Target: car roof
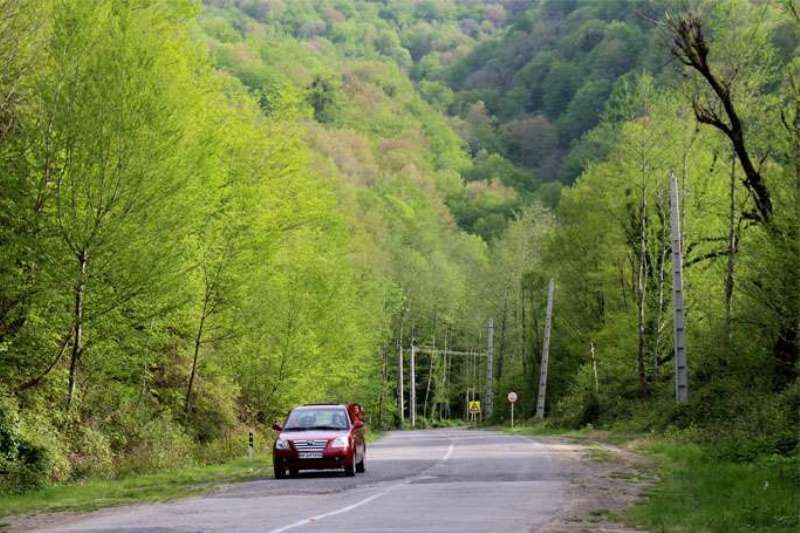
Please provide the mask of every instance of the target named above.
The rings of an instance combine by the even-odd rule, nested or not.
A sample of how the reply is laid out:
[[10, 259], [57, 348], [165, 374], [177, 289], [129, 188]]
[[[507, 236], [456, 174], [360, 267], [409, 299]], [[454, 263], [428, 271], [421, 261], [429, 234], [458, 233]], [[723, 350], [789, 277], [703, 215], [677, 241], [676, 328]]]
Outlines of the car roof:
[[325, 404], [319, 403], [321, 404], [307, 404], [300, 406], [299, 406], [294, 409], [301, 409], [318, 407], [322, 407], [339, 408], [346, 409], [346, 406], [342, 404]]

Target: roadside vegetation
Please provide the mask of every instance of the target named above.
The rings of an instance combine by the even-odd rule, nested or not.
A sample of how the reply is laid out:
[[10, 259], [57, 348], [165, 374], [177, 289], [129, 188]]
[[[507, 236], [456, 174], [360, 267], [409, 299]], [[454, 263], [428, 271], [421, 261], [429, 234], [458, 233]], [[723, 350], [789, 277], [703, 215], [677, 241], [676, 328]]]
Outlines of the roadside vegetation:
[[[237, 445], [236, 451], [229, 451], [224, 457], [242, 454], [231, 460], [218, 460], [209, 464], [170, 466], [166, 465], [157, 472], [141, 473], [132, 472], [122, 473], [113, 479], [92, 478], [68, 484], [61, 484], [20, 492], [0, 493], [0, 528], [4, 516], [50, 512], [75, 511], [86, 511], [125, 504], [171, 500], [178, 498], [208, 493], [225, 484], [269, 478], [273, 476], [271, 448], [272, 440], [266, 440], [264, 445], [257, 446], [258, 451], [252, 459], [246, 456], [246, 447]], [[383, 434], [381, 430], [367, 428], [365, 438], [368, 443], [378, 440]], [[259, 435], [256, 442], [265, 437]]]
[[705, 448], [689, 442], [681, 442], [665, 439], [647, 444], [640, 449], [653, 457], [657, 461], [660, 481], [650, 489], [646, 499], [624, 514], [624, 520], [652, 531], [699, 531], [720, 533], [734, 531], [792, 532], [800, 528], [800, 460], [779, 455], [763, 456], [748, 462], [737, 462], [722, 456], [713, 448]]
[[0, 524], [3, 516], [47, 512], [74, 511], [85, 511], [132, 503], [162, 501], [206, 493], [224, 484], [249, 480], [263, 479], [272, 475], [272, 454], [255, 455], [252, 460], [244, 458], [220, 464], [166, 469], [157, 473], [133, 474], [112, 480], [92, 479], [66, 485], [56, 485], [19, 494], [0, 494]]
[[586, 445], [586, 460], [600, 462], [616, 461], [606, 444], [644, 456], [649, 461], [628, 472], [615, 471], [614, 475], [627, 477], [634, 483], [646, 483], [644, 497], [632, 507], [618, 514], [602, 510], [612, 520], [651, 531], [666, 532], [697, 531], [719, 533], [735, 531], [792, 532], [800, 527], [800, 459], [779, 454], [763, 455], [748, 461], [742, 461], [727, 455], [718, 447], [700, 445], [688, 432], [658, 433], [637, 433], [623, 426], [609, 430], [597, 429], [590, 426], [578, 430], [560, 428], [551, 424], [537, 423], [524, 423], [512, 429], [508, 425], [494, 428], [505, 432], [524, 436], [561, 438]]
[[[484, 392], [487, 322], [494, 319], [494, 424], [508, 420], [507, 391], [518, 391], [517, 419], [534, 415], [547, 283], [557, 283], [546, 416], [561, 428], [623, 428], [631, 434], [680, 435], [682, 451], [661, 450], [666, 470], [706, 460], [732, 475], [769, 472], [769, 486], [788, 487], [782, 473], [796, 465], [800, 447], [800, 5], [797, 0], [605, 2], [586, 0], [133, 0], [0, 0], [0, 492], [22, 505], [25, 496], [146, 475], [169, 468], [239, 464], [249, 430], [266, 440], [270, 425], [299, 402], [358, 401], [373, 428], [397, 427], [397, 354], [413, 342], [430, 350], [416, 358], [417, 412], [421, 426], [447, 425], [466, 417], [465, 398]], [[675, 172], [680, 189], [690, 391], [688, 405], [675, 403], [668, 176]], [[665, 509], [679, 496], [671, 489], [649, 499]], [[637, 510], [640, 523], [658, 524], [659, 515]], [[715, 501], [697, 493], [698, 505], [714, 509]], [[730, 519], [766, 523], [741, 511]]]

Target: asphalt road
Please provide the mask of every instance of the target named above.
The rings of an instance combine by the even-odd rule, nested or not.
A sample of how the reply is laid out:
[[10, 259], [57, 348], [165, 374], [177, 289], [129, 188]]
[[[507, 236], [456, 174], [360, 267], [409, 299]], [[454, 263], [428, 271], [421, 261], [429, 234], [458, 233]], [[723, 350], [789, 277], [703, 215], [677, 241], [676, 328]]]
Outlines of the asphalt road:
[[550, 521], [564, 504], [569, 480], [566, 466], [559, 456], [557, 445], [494, 432], [454, 429], [441, 429], [410, 432], [391, 432], [368, 448], [367, 472], [350, 479], [338, 473], [310, 473], [294, 479], [247, 482], [225, 487], [208, 496], [161, 504], [150, 504], [103, 510], [64, 522], [48, 531], [169, 531], [186, 532], [204, 531], [315, 532], [510, 532], [533, 531]]

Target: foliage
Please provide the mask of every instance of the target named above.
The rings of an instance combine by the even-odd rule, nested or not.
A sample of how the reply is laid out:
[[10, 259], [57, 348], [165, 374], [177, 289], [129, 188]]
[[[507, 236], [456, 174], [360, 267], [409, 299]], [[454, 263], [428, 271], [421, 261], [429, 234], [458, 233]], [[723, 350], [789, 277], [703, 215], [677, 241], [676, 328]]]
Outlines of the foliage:
[[[305, 402], [360, 402], [374, 428], [397, 426], [397, 352], [413, 343], [431, 348], [417, 359], [417, 409], [422, 424], [445, 425], [463, 416], [465, 397], [484, 391], [485, 368], [472, 353], [484, 351], [488, 319], [495, 323], [494, 395], [517, 390], [521, 420], [534, 413], [547, 281], [557, 285], [546, 415], [570, 427], [599, 424], [656, 432], [681, 428], [696, 441], [715, 446], [716, 460], [748, 462], [773, 454], [790, 455], [797, 445], [800, 299], [800, 185], [800, 73], [797, 60], [799, 23], [792, 3], [714, 2], [652, 26], [673, 3], [521, 1], [211, 0], [0, 1], [0, 391], [0, 464], [5, 492], [76, 479], [110, 478], [240, 457], [247, 432], [261, 435], [292, 406]], [[691, 385], [689, 406], [674, 405], [669, 174], [677, 175], [681, 199]], [[672, 27], [705, 30], [708, 64], [671, 66], [663, 37]], [[770, 198], [769, 216], [753, 216], [764, 197]], [[508, 418], [507, 402], [497, 401], [495, 420]], [[735, 136], [719, 126], [734, 122], [732, 108], [740, 124]]]
[[581, 135], [597, 125], [615, 82], [628, 73], [644, 70], [659, 72], [662, 65], [655, 59], [659, 36], [649, 21], [659, 19], [669, 2], [637, 3], [635, 10], [628, 2], [572, 2], [542, 1], [519, 3], [520, 11], [506, 32], [475, 47], [470, 54], [441, 75], [455, 89], [462, 116], [475, 101], [485, 105], [490, 116], [497, 117], [496, 135], [504, 139], [498, 146], [499, 152], [534, 175], [537, 180], [554, 180], [573, 181], [586, 166], [565, 162]]
[[272, 470], [271, 457], [267, 454], [257, 456], [252, 460], [241, 458], [221, 464], [166, 470], [145, 474], [128, 476], [122, 479], [108, 480], [97, 479], [69, 485], [57, 485], [23, 493], [0, 494], [0, 516], [38, 512], [87, 511], [101, 507], [143, 502], [159, 502], [187, 496], [207, 493], [224, 484], [240, 481], [262, 479]]
[[795, 531], [800, 525], [796, 511], [798, 481], [796, 475], [799, 457], [785, 458], [778, 456], [766, 457], [749, 464], [733, 463], [710, 456], [706, 450], [695, 445], [666, 441], [650, 446], [648, 450], [661, 462], [662, 482], [657, 485], [645, 501], [625, 513], [626, 521], [652, 529], [722, 532], [736, 530], [761, 531]]

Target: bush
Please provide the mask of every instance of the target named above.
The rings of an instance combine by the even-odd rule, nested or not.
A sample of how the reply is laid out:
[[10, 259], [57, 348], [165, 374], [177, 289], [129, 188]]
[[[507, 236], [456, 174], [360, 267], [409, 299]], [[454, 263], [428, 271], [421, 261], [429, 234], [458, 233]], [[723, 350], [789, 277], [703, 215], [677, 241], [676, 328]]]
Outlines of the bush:
[[81, 425], [77, 425], [68, 432], [67, 437], [71, 445], [68, 458], [72, 468], [71, 473], [72, 479], [95, 478], [107, 479], [113, 477], [115, 469], [114, 460], [109, 441], [105, 435], [92, 427]]
[[127, 448], [120, 460], [119, 474], [133, 473], [143, 473], [186, 466], [193, 464], [193, 441], [167, 413], [152, 419], [136, 430], [127, 440]]
[[53, 466], [50, 456], [44, 447], [22, 440], [17, 447], [16, 459], [9, 469], [4, 479], [5, 489], [9, 491], [22, 491], [46, 486], [50, 479], [50, 474]]
[[697, 391], [684, 416], [689, 416], [698, 429], [699, 440], [713, 449], [713, 453], [720, 459], [738, 462], [752, 461], [761, 456], [776, 454], [786, 455], [792, 452], [800, 441], [796, 428], [796, 417], [791, 410], [796, 386], [786, 390], [781, 396], [769, 396], [758, 390], [732, 380], [718, 380]]
[[199, 383], [194, 395], [192, 410], [185, 420], [187, 428], [198, 441], [206, 443], [222, 439], [237, 428], [238, 420], [237, 402], [239, 395], [239, 389], [231, 380], [223, 376], [213, 376], [207, 376]]
[[[246, 426], [240, 426], [222, 437], [209, 442], [197, 445], [195, 452], [195, 456], [198, 462], [202, 464], [219, 464], [234, 459], [246, 456], [248, 452], [248, 436], [250, 428]], [[272, 442], [265, 434], [257, 431], [254, 437], [254, 444], [256, 453], [268, 452], [271, 448]]]
[[58, 444], [59, 440], [55, 431], [46, 420], [33, 419], [35, 423], [28, 423], [20, 417], [16, 402], [7, 396], [0, 394], [0, 475], [0, 492], [17, 492], [45, 486], [51, 481], [61, 480], [69, 473], [69, 467]]

